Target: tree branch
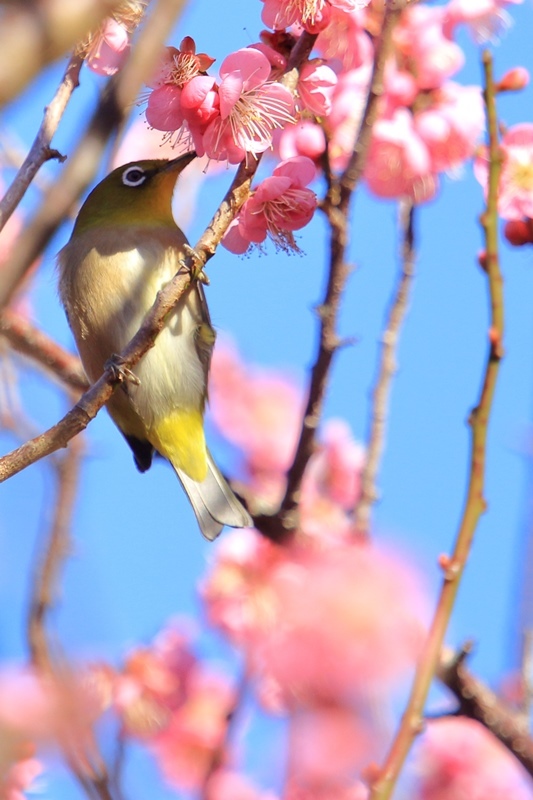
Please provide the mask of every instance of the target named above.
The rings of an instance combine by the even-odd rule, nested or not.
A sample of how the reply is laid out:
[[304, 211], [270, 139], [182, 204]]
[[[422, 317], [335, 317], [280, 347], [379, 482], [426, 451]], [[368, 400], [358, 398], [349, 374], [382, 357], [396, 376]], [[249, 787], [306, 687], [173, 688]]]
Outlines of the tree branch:
[[503, 281], [499, 266], [497, 227], [497, 196], [501, 164], [491, 55], [486, 51], [483, 55], [485, 74], [485, 97], [489, 136], [489, 185], [486, 210], [482, 222], [485, 234], [488, 287], [491, 316], [488, 356], [478, 405], [472, 411], [469, 422], [471, 429], [471, 448], [469, 478], [464, 509], [452, 556], [444, 564], [444, 579], [434, 616], [418, 666], [408, 702], [395, 738], [378, 776], [371, 788], [370, 800], [385, 800], [390, 797], [413, 740], [421, 729], [425, 703], [439, 660], [443, 642], [461, 579], [468, 557], [479, 518], [485, 510], [484, 487], [487, 430], [501, 358], [503, 353], [502, 344], [504, 326], [503, 309]]
[[10, 309], [5, 309], [0, 315], [0, 333], [9, 343], [12, 348], [19, 353], [30, 358], [49, 371], [63, 383], [71, 389], [85, 391], [89, 385], [79, 358], [65, 350], [46, 334], [37, 328], [25, 317]]
[[29, 152], [17, 173], [15, 178], [0, 202], [0, 231], [20, 202], [39, 169], [48, 160], [56, 158], [60, 160], [65, 160], [56, 150], [51, 149], [51, 141], [55, 133], [72, 93], [79, 84], [79, 75], [83, 60], [80, 55], [72, 55], [67, 66], [61, 82], [50, 104], [46, 107], [41, 126]]
[[363, 537], [368, 536], [372, 506], [379, 497], [376, 482], [385, 441], [386, 424], [392, 380], [397, 368], [396, 355], [400, 330], [408, 309], [409, 296], [414, 274], [415, 253], [414, 248], [414, 205], [406, 200], [401, 207], [402, 251], [402, 263], [381, 344], [381, 354], [377, 377], [372, 394], [367, 451], [361, 478], [361, 493], [354, 511], [354, 526], [356, 534]]

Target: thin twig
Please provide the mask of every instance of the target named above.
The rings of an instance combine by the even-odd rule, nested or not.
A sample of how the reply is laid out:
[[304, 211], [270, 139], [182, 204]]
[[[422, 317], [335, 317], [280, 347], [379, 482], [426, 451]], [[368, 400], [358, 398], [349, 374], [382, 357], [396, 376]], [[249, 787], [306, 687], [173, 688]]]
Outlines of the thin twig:
[[301, 482], [308, 462], [315, 449], [315, 433], [320, 420], [330, 367], [334, 356], [340, 344], [336, 331], [337, 317], [349, 270], [345, 257], [348, 244], [348, 220], [351, 197], [362, 174], [362, 169], [370, 141], [370, 131], [377, 112], [377, 105], [382, 92], [384, 66], [393, 29], [398, 17], [396, 3], [389, 0], [385, 11], [382, 31], [376, 46], [374, 66], [367, 102], [354, 148], [354, 155], [346, 171], [336, 180], [332, 180], [322, 207], [330, 226], [330, 259], [327, 283], [323, 301], [317, 309], [319, 320], [319, 338], [317, 354], [310, 372], [308, 398], [299, 439], [292, 465], [288, 472], [286, 492], [279, 511], [274, 517], [262, 516], [255, 520], [255, 524], [264, 534], [277, 541], [283, 541], [297, 525], [297, 512]]
[[533, 777], [533, 743], [529, 731], [529, 726], [522, 714], [508, 708], [494, 692], [469, 672], [466, 666], [466, 660], [471, 648], [466, 644], [457, 654], [446, 648], [439, 662], [436, 674], [439, 679], [455, 696], [459, 703], [458, 713], [480, 722], [509, 749], [525, 768]]
[[382, 339], [380, 359], [376, 381], [372, 394], [370, 413], [368, 442], [365, 462], [361, 478], [361, 493], [354, 511], [354, 527], [356, 534], [362, 537], [368, 536], [369, 531], [372, 506], [378, 498], [377, 478], [385, 441], [386, 425], [392, 380], [397, 368], [397, 350], [399, 335], [408, 307], [410, 291], [414, 273], [415, 254], [414, 249], [414, 205], [406, 200], [401, 207], [402, 253], [400, 270]]
[[73, 390], [84, 391], [88, 388], [89, 384], [79, 358], [63, 348], [45, 333], [37, 328], [25, 317], [11, 309], [5, 309], [0, 315], [0, 335], [6, 339], [14, 350], [31, 359], [49, 371], [64, 384]]
[[80, 55], [72, 55], [69, 61], [60, 84], [53, 99], [46, 108], [40, 128], [30, 150], [13, 181], [0, 202], [0, 231], [20, 202], [29, 186], [43, 163], [53, 158], [65, 160], [58, 151], [51, 148], [51, 142], [70, 98], [73, 92], [79, 84], [79, 75], [83, 60]]
[[425, 703], [438, 665], [444, 638], [449, 622], [457, 593], [479, 519], [486, 509], [484, 494], [487, 430], [501, 359], [503, 354], [502, 341], [504, 328], [503, 283], [498, 260], [497, 206], [499, 177], [501, 164], [491, 55], [486, 51], [483, 55], [485, 74], [485, 98], [489, 137], [489, 184], [486, 210], [482, 222], [485, 234], [487, 275], [491, 317], [488, 355], [479, 402], [470, 415], [471, 442], [470, 470], [464, 509], [453, 552], [444, 566], [444, 579], [433, 620], [420, 659], [407, 705], [398, 730], [382, 768], [371, 789], [370, 800], [387, 800], [391, 795], [414, 738], [421, 730]]
[[6, 306], [26, 272], [46, 245], [60, 224], [72, 210], [78, 198], [93, 179], [109, 139], [119, 129], [136, 98], [144, 80], [153, 70], [168, 32], [173, 26], [177, 14], [185, 0], [159, 0], [147, 19], [123, 67], [108, 83], [102, 94], [96, 110], [74, 153], [70, 156], [59, 178], [46, 193], [38, 210], [14, 243], [10, 260], [4, 267], [0, 276], [0, 309]]

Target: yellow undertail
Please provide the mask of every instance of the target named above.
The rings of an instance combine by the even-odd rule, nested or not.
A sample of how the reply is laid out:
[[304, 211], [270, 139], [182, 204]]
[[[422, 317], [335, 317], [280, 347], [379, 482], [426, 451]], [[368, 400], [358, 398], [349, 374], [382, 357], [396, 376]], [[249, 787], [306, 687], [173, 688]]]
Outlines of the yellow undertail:
[[194, 481], [202, 482], [206, 478], [208, 469], [206, 449], [203, 425], [203, 414], [197, 409], [176, 409], [166, 417], [154, 424], [150, 430], [150, 441], [157, 450], [172, 463], [175, 469], [181, 470]]

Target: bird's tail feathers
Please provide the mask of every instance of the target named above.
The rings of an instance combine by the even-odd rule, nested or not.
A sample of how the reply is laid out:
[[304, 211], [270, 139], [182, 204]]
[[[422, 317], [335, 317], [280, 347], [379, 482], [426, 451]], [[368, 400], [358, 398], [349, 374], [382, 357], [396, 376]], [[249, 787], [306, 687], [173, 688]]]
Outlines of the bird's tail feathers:
[[208, 468], [207, 477], [201, 482], [193, 480], [181, 470], [176, 468], [176, 473], [186, 492], [193, 508], [202, 534], [209, 540], [214, 540], [219, 534], [224, 526], [239, 528], [253, 526], [253, 521], [249, 514], [237, 498], [216, 465], [209, 451], [207, 451], [207, 460]]

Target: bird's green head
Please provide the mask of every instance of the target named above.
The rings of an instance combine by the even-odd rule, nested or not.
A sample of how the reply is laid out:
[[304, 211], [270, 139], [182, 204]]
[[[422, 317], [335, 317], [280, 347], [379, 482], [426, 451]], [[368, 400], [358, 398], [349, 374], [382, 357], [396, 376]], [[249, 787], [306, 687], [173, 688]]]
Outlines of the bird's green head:
[[166, 226], [174, 224], [172, 213], [172, 197], [177, 178], [182, 171], [192, 160], [196, 154], [191, 152], [174, 159], [143, 160], [123, 165], [115, 169], [92, 190], [79, 212], [74, 228], [73, 235], [78, 234], [95, 227], [113, 227], [127, 225]]

